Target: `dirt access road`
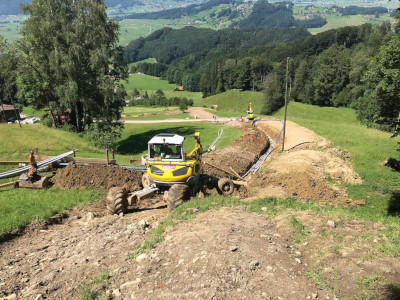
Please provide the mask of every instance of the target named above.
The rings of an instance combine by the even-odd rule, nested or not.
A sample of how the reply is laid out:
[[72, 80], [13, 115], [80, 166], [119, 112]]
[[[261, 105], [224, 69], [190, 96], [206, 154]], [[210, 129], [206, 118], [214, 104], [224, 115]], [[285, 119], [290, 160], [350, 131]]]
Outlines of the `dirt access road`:
[[[332, 299], [362, 296], [359, 281], [363, 278], [377, 278], [380, 283], [373, 292], [377, 299], [396, 299], [388, 287], [392, 284], [400, 284], [400, 265], [397, 259], [382, 256], [376, 249], [385, 242], [380, 233], [382, 226], [336, 215], [332, 220], [318, 212], [289, 212], [276, 216], [263, 208], [260, 215], [249, 211], [246, 204], [253, 199], [268, 196], [296, 196], [298, 200], [316, 201], [338, 205], [359, 205], [348, 198], [338, 183], [350, 181], [356, 185], [362, 181], [352, 168], [349, 160], [350, 154], [333, 149], [328, 141], [293, 123], [288, 127], [298, 131], [296, 139], [304, 132], [304, 140], [313, 141], [278, 155], [278, 146], [264, 164], [260, 173], [252, 175], [248, 197], [242, 193], [235, 194], [244, 202], [240, 207], [212, 210], [202, 213], [196, 209], [189, 209], [181, 215], [194, 214], [193, 220], [177, 220], [163, 232], [164, 240], [153, 249], [135, 258], [130, 256], [149, 236], [149, 231], [169, 214], [161, 198], [151, 199], [122, 216], [108, 215], [103, 201], [70, 211], [47, 222], [35, 222], [26, 228], [24, 234], [11, 239], [4, 237], [0, 245], [0, 298], [9, 299], [80, 299], [85, 284], [103, 298], [116, 299]], [[239, 170], [245, 162], [240, 157], [245, 152], [254, 159], [266, 144], [266, 132], [274, 141], [280, 129], [266, 123], [257, 123], [255, 128], [247, 124], [232, 123], [244, 131], [243, 137], [230, 146], [210, 154], [205, 157], [216, 162], [221, 161]], [[71, 167], [58, 175], [66, 188], [98, 186], [113, 186], [113, 173]], [[298, 245], [292, 242], [298, 237], [292, 226], [293, 220], [298, 220], [308, 234]], [[137, 188], [140, 178], [137, 174], [131, 174], [125, 184]], [[103, 283], [92, 284], [102, 274], [110, 275]], [[287, 143], [294, 146], [299, 140], [293, 141], [289, 133]], [[123, 179], [123, 172], [117, 172], [118, 176]], [[261, 144], [256, 147], [250, 147], [255, 143]], [[69, 180], [79, 177], [83, 180]], [[334, 158], [334, 166], [329, 162]]]
[[[184, 122], [200, 122], [204, 121], [215, 122], [221, 122], [223, 123], [231, 121], [235, 118], [230, 118], [218, 117], [206, 111], [204, 108], [198, 107], [189, 107], [187, 110], [192, 118], [194, 119], [175, 119], [172, 117], [168, 119], [162, 120], [125, 120], [124, 123], [129, 124], [148, 124], [161, 123]], [[167, 114], [173, 116], [174, 113], [180, 113], [180, 111], [175, 111], [177, 112], [172, 112]], [[212, 118], [215, 116], [216, 118], [217, 119]]]

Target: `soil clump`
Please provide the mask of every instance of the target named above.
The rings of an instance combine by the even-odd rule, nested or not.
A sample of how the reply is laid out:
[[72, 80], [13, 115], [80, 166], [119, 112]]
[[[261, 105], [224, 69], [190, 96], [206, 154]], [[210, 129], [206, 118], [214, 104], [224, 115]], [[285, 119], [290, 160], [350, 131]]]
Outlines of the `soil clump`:
[[113, 187], [122, 187], [129, 191], [136, 191], [141, 189], [141, 180], [142, 172], [136, 170], [128, 169], [116, 166], [94, 165], [82, 165], [70, 163], [66, 168], [60, 169], [52, 179], [54, 186], [66, 189], [92, 188], [97, 189], [107, 190]]

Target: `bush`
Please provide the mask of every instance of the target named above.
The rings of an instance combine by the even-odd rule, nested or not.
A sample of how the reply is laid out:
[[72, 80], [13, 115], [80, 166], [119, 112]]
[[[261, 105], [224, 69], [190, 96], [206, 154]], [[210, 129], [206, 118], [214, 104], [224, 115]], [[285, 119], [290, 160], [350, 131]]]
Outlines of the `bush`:
[[40, 122], [41, 124], [50, 128], [53, 126], [53, 122], [50, 115], [49, 114], [45, 114], [45, 116], [44, 114], [40, 120]]
[[116, 142], [117, 140], [120, 136], [120, 132], [119, 128], [103, 129], [98, 128], [100, 127], [94, 127], [88, 130], [87, 130], [85, 134], [85, 138], [96, 146], [102, 149], [116, 149]]

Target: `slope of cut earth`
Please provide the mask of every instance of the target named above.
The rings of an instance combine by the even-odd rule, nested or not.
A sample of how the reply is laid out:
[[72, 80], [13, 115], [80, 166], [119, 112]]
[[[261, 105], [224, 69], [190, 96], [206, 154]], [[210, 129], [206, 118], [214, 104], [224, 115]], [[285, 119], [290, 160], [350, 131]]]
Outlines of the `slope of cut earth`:
[[215, 168], [205, 164], [205, 174], [221, 177], [232, 177], [227, 173], [219, 169], [222, 169], [232, 174], [231, 168], [238, 174], [242, 175], [257, 161], [261, 154], [265, 152], [269, 145], [269, 141], [266, 135], [258, 129], [248, 124], [241, 124], [240, 127], [244, 132], [242, 137], [229, 146], [223, 149], [214, 151], [203, 157], [203, 161], [217, 167]]
[[[123, 217], [106, 214], [105, 203], [101, 202], [68, 212], [64, 217], [63, 223], [50, 226], [46, 224], [32, 224], [33, 230], [28, 229], [25, 235], [0, 245], [0, 298], [9, 295], [15, 295], [20, 299], [78, 299], [80, 286], [93, 279], [103, 272], [110, 270], [116, 272], [129, 261], [128, 256], [132, 248], [142, 244], [144, 240], [144, 236], [148, 229], [147, 222], [150, 226], [166, 215], [166, 209], [144, 210], [129, 214]], [[38, 294], [43, 296], [37, 298]]]
[[[359, 175], [354, 171], [350, 161], [351, 156], [348, 152], [331, 147], [330, 141], [299, 125], [289, 122], [287, 129], [287, 133], [285, 143], [285, 149], [290, 149], [278, 155], [277, 152], [281, 149], [281, 145], [276, 145], [273, 153], [263, 164], [262, 172], [255, 174], [250, 182], [253, 189], [252, 197], [265, 197], [269, 196], [284, 197], [290, 196], [298, 198], [302, 200], [308, 200], [333, 203], [337, 205], [350, 204], [358, 205], [365, 203], [362, 201], [353, 201], [348, 198], [345, 191], [340, 188], [337, 184], [361, 184], [362, 181]], [[277, 138], [282, 123], [274, 122], [259, 122], [255, 125], [270, 135], [273, 139]], [[282, 143], [282, 136], [279, 142]]]
[[92, 188], [109, 190], [112, 187], [123, 187], [130, 191], [141, 190], [141, 178], [142, 174], [140, 171], [123, 168], [115, 166], [95, 165], [79, 165], [71, 163], [66, 168], [58, 170], [56, 175], [52, 179], [52, 181], [56, 187], [60, 187], [65, 189], [76, 188]]
[[305, 276], [305, 267], [296, 261], [296, 256], [292, 248], [288, 246], [287, 239], [277, 233], [274, 223], [265, 216], [247, 212], [245, 207], [241, 206], [233, 209], [227, 208], [198, 215], [195, 219], [188, 221], [181, 221], [176, 228], [168, 227], [165, 233], [165, 241], [161, 243], [153, 250], [146, 254], [139, 256], [137, 260], [127, 263], [112, 280], [112, 285], [119, 290], [123, 299], [262, 299], [304, 299], [318, 293], [322, 299], [332, 294], [317, 289]]

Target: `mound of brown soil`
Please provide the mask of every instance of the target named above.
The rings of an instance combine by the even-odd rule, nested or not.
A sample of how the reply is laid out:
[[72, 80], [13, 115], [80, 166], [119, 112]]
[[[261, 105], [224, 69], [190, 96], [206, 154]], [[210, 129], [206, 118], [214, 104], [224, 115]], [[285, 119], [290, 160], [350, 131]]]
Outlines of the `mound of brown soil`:
[[[261, 154], [265, 152], [269, 145], [269, 141], [266, 135], [258, 129], [250, 125], [244, 124], [242, 130], [243, 128], [244, 133], [242, 137], [226, 148], [212, 152], [208, 155], [204, 156], [203, 160], [207, 163], [211, 164], [232, 174], [231, 168], [240, 175], [242, 175], [257, 161]], [[221, 177], [232, 177], [227, 173], [211, 166], [205, 164], [205, 174]]]
[[141, 190], [141, 180], [142, 172], [135, 170], [127, 169], [115, 166], [93, 165], [76, 165], [71, 163], [65, 169], [60, 169], [52, 179], [54, 186], [66, 189], [77, 188], [88, 188], [103, 189], [107, 190], [112, 187], [123, 187], [130, 191]]

